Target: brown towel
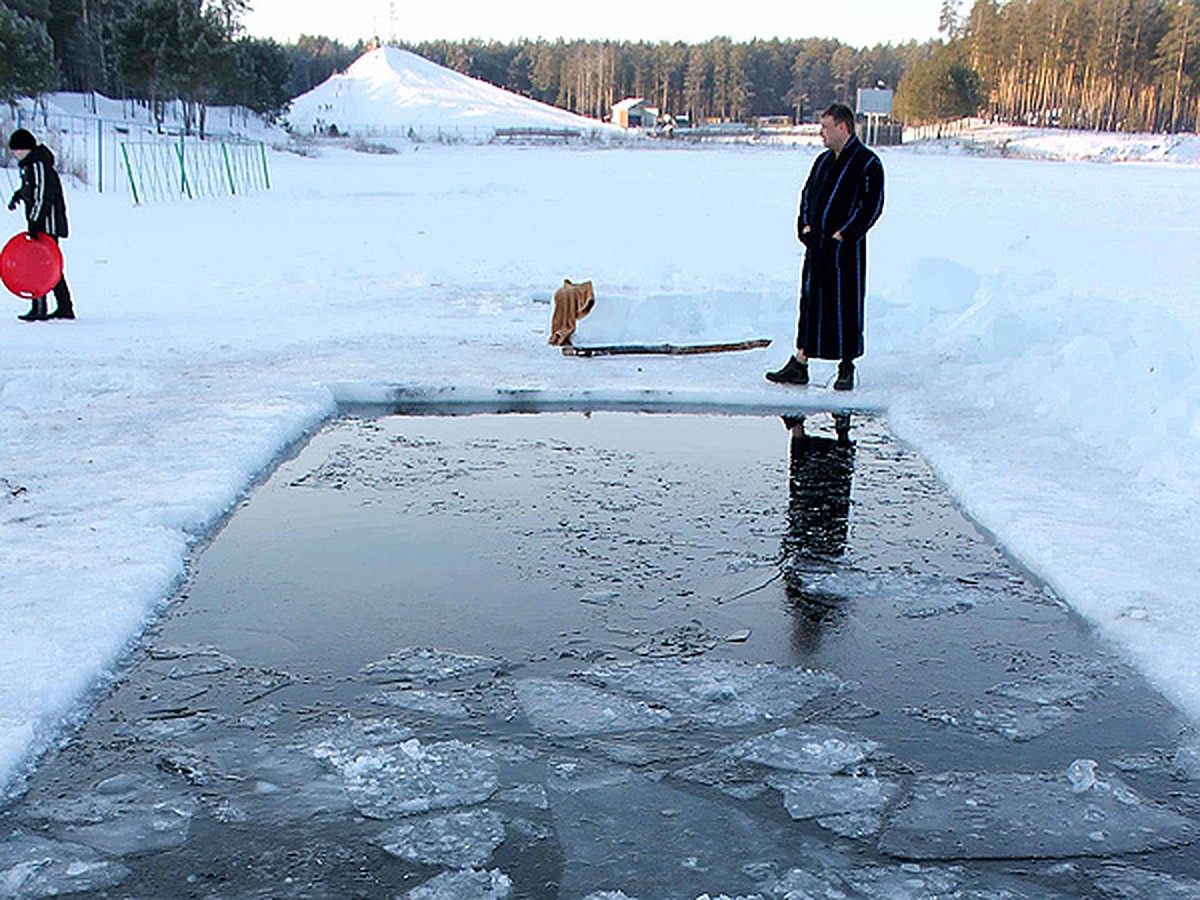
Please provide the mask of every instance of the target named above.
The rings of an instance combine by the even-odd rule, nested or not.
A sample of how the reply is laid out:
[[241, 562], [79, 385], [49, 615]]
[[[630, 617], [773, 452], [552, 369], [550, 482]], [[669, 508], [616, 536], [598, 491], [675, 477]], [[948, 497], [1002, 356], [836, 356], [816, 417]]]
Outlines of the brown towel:
[[564, 278], [563, 286], [555, 292], [550, 336], [547, 342], [552, 345], [568, 345], [576, 327], [577, 320], [587, 315], [595, 305], [595, 299], [592, 282], [588, 281], [576, 284]]

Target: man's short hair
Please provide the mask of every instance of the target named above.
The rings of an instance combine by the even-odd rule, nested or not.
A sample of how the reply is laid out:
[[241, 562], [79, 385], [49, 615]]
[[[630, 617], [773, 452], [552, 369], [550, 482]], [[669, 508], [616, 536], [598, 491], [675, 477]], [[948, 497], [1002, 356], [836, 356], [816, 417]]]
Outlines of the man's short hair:
[[844, 124], [849, 132], [853, 134], [855, 130], [855, 116], [853, 111], [847, 105], [840, 103], [833, 103], [821, 115], [822, 118], [829, 117], [835, 122], [839, 122]]
[[9, 141], [9, 148], [12, 150], [31, 150], [37, 147], [37, 142], [33, 134], [27, 130], [23, 129], [18, 129], [11, 134]]

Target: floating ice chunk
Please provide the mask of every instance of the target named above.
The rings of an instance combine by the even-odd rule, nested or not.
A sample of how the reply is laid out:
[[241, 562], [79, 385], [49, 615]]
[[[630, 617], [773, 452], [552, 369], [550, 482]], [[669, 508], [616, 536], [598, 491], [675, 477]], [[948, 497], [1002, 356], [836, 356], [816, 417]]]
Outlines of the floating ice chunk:
[[970, 718], [971, 723], [980, 730], [993, 732], [1015, 742], [1024, 742], [1045, 734], [1069, 720], [1071, 713], [1062, 707], [1049, 705], [1029, 707], [1022, 707], [1011, 705], [998, 705], [985, 709], [975, 709]]
[[839, 775], [800, 775], [776, 775], [768, 778], [768, 784], [783, 793], [785, 806], [791, 818], [799, 820], [861, 812], [870, 812], [882, 810], [898, 792], [899, 788], [896, 782], [871, 776]]
[[120, 863], [103, 858], [91, 848], [17, 832], [0, 841], [0, 898], [38, 898], [104, 890], [120, 884], [129, 874], [129, 870]]
[[407, 900], [506, 900], [513, 895], [511, 879], [498, 869], [484, 871], [470, 870], [443, 873], [402, 895]]
[[1037, 774], [953, 772], [915, 779], [910, 796], [892, 815], [880, 839], [880, 849], [894, 856], [911, 859], [1006, 858], [1062, 858], [1080, 856], [1107, 856], [1179, 846], [1194, 841], [1200, 832], [1191, 820], [1141, 797], [1113, 776], [1097, 781], [1086, 791], [1076, 794], [1066, 774], [1042, 773]]
[[508, 671], [511, 667], [503, 659], [459, 654], [434, 648], [404, 648], [363, 667], [362, 674], [375, 683], [402, 683], [427, 685], [484, 673], [495, 675]]
[[355, 806], [366, 817], [382, 819], [474, 804], [486, 800], [495, 792], [498, 782], [498, 765], [491, 753], [455, 740], [424, 745], [414, 738], [399, 744], [348, 749], [328, 742], [314, 747], [313, 754], [331, 764], [341, 775], [347, 792]]
[[751, 818], [735, 806], [718, 803], [623, 769], [560, 761], [551, 763], [547, 784], [559, 843], [565, 860], [558, 896], [581, 897], [597, 891], [623, 891], [632, 897], [660, 898], [694, 898], [706, 891], [745, 894], [755, 890], [760, 880], [745, 872], [747, 860], [795, 857], [796, 848], [788, 843], [786, 850], [777, 826]]
[[990, 871], [972, 871], [959, 866], [936, 866], [907, 863], [899, 866], [854, 865], [842, 875], [848, 889], [845, 895], [896, 900], [928, 900], [932, 898], [971, 898], [975, 900], [1065, 900], [1078, 894], [1065, 895], [1047, 889], [1044, 885], [1028, 882], [1018, 877]]
[[595, 591], [584, 594], [580, 598], [580, 602], [591, 605], [606, 606], [610, 605], [619, 599], [620, 595], [619, 591]]
[[1072, 792], [1077, 794], [1082, 793], [1092, 788], [1096, 783], [1096, 771], [1097, 761], [1089, 759], [1075, 759], [1067, 769], [1067, 777], [1070, 783]]
[[56, 824], [56, 835], [72, 843], [85, 845], [110, 855], [120, 857], [182, 846], [187, 840], [192, 819], [199, 805], [190, 796], [134, 775], [122, 774], [99, 782], [93, 792], [28, 805], [28, 815]]
[[987, 693], [1039, 705], [1055, 705], [1080, 700], [1094, 693], [1097, 687], [1096, 678], [1080, 672], [1064, 671], [1038, 674], [1025, 680], [1004, 682], [989, 688]]
[[1071, 713], [1066, 709], [1056, 706], [1039, 706], [1007, 703], [999, 701], [985, 709], [946, 709], [923, 707], [905, 707], [904, 712], [910, 716], [941, 725], [994, 733], [1016, 742], [1028, 741], [1047, 733], [1070, 719]]
[[818, 774], [833, 774], [859, 762], [871, 755], [879, 747], [876, 742], [836, 727], [819, 725], [805, 726], [779, 729], [769, 734], [755, 737], [734, 745], [725, 751], [726, 755], [785, 771]]
[[151, 807], [137, 806], [125, 808], [110, 820], [96, 824], [63, 828], [61, 834], [65, 839], [92, 847], [112, 856], [120, 857], [175, 848], [183, 845], [187, 841], [194, 812], [190, 804], [159, 804]]
[[716, 726], [737, 726], [789, 716], [816, 698], [843, 690], [845, 683], [833, 675], [817, 671], [741, 662], [701, 659], [683, 660], [671, 659], [598, 666], [585, 671], [585, 676], [600, 686], [664, 705], [674, 713]]
[[1184, 876], [1166, 874], [1132, 866], [1104, 865], [1101, 875], [1095, 878], [1095, 884], [1105, 897], [1117, 898], [1117, 900], [1200, 900], [1200, 881]]
[[500, 792], [496, 795], [497, 799], [513, 804], [527, 806], [543, 810], [548, 809], [549, 805], [548, 797], [544, 786], [540, 784], [522, 784]]
[[857, 839], [861, 840], [876, 835], [882, 826], [882, 815], [877, 812], [854, 812], [838, 815], [817, 817], [818, 825], [842, 837]]
[[1173, 765], [1176, 772], [1181, 776], [1191, 780], [1200, 780], [1200, 739], [1193, 739], [1193, 741], [1180, 746], [1175, 752], [1173, 759]]
[[549, 679], [525, 679], [516, 684], [516, 692], [523, 711], [538, 731], [549, 736], [562, 737], [643, 730], [661, 727], [672, 718], [667, 711], [650, 707], [646, 703], [615, 695], [587, 685]]
[[400, 689], [380, 692], [371, 698], [372, 702], [378, 705], [395, 707], [450, 719], [469, 719], [469, 712], [461, 700], [450, 695], [415, 689]]
[[498, 814], [489, 810], [471, 810], [427, 818], [399, 825], [380, 834], [375, 842], [391, 855], [417, 863], [461, 869], [476, 868], [487, 862], [496, 848], [503, 842], [505, 834], [503, 824]]

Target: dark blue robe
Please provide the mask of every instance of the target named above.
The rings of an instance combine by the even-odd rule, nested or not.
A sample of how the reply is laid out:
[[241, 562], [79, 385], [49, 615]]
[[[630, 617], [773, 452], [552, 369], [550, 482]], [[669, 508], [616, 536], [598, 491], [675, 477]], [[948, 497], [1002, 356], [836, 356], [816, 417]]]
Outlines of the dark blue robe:
[[[803, 189], [797, 225], [798, 234], [806, 249], [802, 273], [797, 345], [809, 358], [851, 360], [863, 355], [863, 317], [866, 286], [866, 234], [882, 213], [884, 194], [884, 171], [878, 156], [852, 135], [838, 156], [828, 149], [816, 159]], [[813, 229], [808, 235], [802, 234], [805, 225]], [[840, 231], [843, 241], [832, 239]]]

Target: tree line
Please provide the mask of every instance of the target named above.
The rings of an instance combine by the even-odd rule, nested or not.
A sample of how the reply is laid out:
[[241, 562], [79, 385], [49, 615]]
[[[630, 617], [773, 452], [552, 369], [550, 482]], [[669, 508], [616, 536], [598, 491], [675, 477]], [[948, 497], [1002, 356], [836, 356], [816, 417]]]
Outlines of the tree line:
[[322, 38], [305, 38], [290, 47], [245, 35], [241, 23], [250, 0], [0, 0], [0, 102], [53, 90], [101, 93], [112, 98], [143, 100], [160, 116], [164, 100], [183, 101], [186, 127], [203, 132], [205, 111], [209, 105], [239, 105], [271, 117], [279, 115], [296, 92], [296, 75], [325, 78], [349, 64], [364, 48], [347, 48]]
[[[602, 119], [621, 98], [639, 95], [662, 110], [697, 122], [786, 115], [795, 121], [810, 121], [831, 102], [854, 103], [859, 87], [896, 87], [896, 116], [912, 124], [980, 114], [1001, 122], [1115, 130], [1194, 131], [1200, 118], [1200, 0], [942, 0], [939, 40], [858, 48], [825, 38], [735, 41], [719, 36], [703, 43], [590, 40], [434, 41], [406, 44], [408, 48], [451, 69], [559, 107]], [[167, 99], [184, 101], [189, 126], [203, 130], [206, 106], [238, 104], [273, 117], [284, 111], [288, 101], [347, 67], [366, 47], [308, 35], [289, 45], [247, 36], [240, 23], [250, 0], [0, 0], [0, 101], [60, 89], [142, 100], [157, 109]]]
[[909, 61], [921, 52], [916, 42], [896, 46], [885, 44], [861, 50], [832, 39], [775, 39], [738, 42], [718, 36], [704, 43], [579, 40], [523, 40], [515, 42], [429, 41], [404, 45], [409, 49], [443, 66], [546, 103], [596, 118], [607, 116], [614, 102], [636, 95], [666, 113], [688, 116], [694, 123], [706, 120], [747, 121], [754, 117], [787, 115], [798, 121], [810, 120], [833, 101], [854, 104], [858, 88], [897, 85]]
[[898, 97], [906, 116], [934, 118], [977, 111], [997, 121], [1090, 129], [1164, 132], [1195, 131], [1200, 120], [1200, 0], [976, 0], [964, 12], [961, 0], [944, 0], [942, 8], [943, 41], [934, 46], [905, 73]]

